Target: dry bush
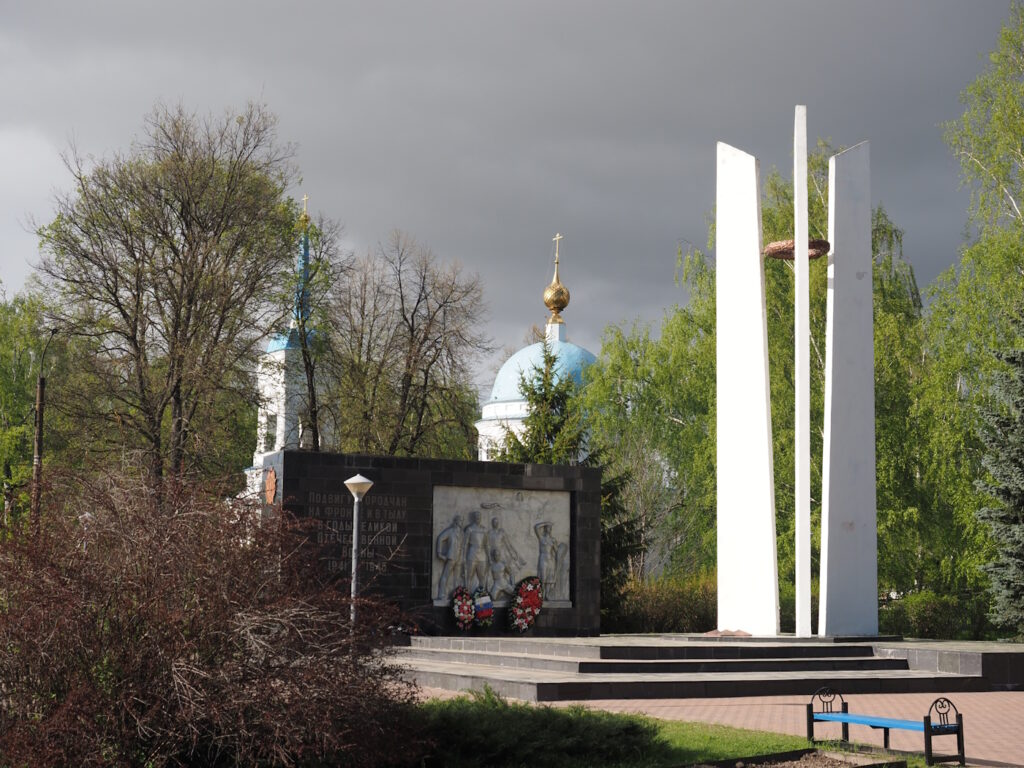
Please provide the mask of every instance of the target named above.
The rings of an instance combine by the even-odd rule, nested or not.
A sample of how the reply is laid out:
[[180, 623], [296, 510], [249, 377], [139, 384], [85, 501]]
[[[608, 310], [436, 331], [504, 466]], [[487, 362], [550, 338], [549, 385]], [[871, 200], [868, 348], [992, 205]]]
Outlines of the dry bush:
[[706, 573], [689, 576], [678, 575], [666, 576], [655, 579], [631, 579], [625, 586], [608, 622], [603, 622], [603, 629], [607, 631], [636, 633], [664, 632], [685, 633], [699, 633], [714, 629], [716, 625], [717, 605], [715, 575]]
[[82, 486], [58, 509], [49, 510], [38, 533], [15, 532], [0, 543], [0, 765], [381, 765], [406, 759], [414, 748], [405, 727], [413, 691], [377, 653], [395, 619], [384, 606], [360, 602], [357, 627], [350, 627], [347, 585], [321, 582], [301, 527], [275, 520], [256, 525], [255, 512], [185, 488], [166, 490], [158, 501], [141, 489], [109, 482]]

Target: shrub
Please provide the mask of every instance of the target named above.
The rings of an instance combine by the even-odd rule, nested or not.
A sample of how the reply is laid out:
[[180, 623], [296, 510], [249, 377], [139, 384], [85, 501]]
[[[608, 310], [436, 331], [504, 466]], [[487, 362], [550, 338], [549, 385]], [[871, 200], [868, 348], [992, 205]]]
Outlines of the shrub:
[[940, 595], [928, 590], [920, 590], [891, 601], [882, 606], [879, 613], [880, 631], [885, 634], [897, 634], [915, 638], [942, 639], [957, 638], [964, 627], [964, 617], [961, 612], [959, 602], [956, 597], [949, 595]]
[[488, 688], [482, 693], [478, 692], [445, 701], [429, 701], [422, 706], [423, 725], [432, 737], [433, 747], [423, 765], [468, 768], [483, 766], [584, 766], [612, 764], [642, 758], [651, 761], [668, 753], [668, 745], [660, 737], [656, 722], [635, 716], [593, 711], [577, 706], [564, 709], [508, 703]]
[[135, 487], [88, 485], [61, 508], [50, 510], [37, 533], [16, 532], [0, 543], [0, 763], [7, 765], [287, 765], [316, 763], [378, 765], [403, 758], [404, 724], [413, 691], [376, 652], [393, 617], [378, 605], [360, 602], [357, 626], [350, 626], [347, 592], [321, 580], [301, 527], [269, 521], [257, 527], [250, 510], [227, 504], [200, 491], [167, 488], [159, 500]]
[[666, 632], [689, 633], [705, 632], [716, 628], [717, 596], [715, 575], [706, 573], [693, 576], [665, 576], [655, 579], [632, 579], [624, 586], [620, 604], [606, 623], [604, 630], [618, 632]]

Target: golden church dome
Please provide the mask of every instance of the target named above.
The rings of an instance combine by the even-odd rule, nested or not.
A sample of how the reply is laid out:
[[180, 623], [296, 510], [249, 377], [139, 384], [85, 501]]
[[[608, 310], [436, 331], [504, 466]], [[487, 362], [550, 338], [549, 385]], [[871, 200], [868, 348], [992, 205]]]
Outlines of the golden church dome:
[[569, 305], [570, 297], [569, 291], [561, 282], [559, 276], [559, 241], [563, 238], [559, 233], [553, 239], [556, 245], [555, 256], [555, 269], [552, 281], [545, 289], [543, 295], [544, 304], [552, 313], [547, 323], [560, 323], [564, 322], [559, 313]]

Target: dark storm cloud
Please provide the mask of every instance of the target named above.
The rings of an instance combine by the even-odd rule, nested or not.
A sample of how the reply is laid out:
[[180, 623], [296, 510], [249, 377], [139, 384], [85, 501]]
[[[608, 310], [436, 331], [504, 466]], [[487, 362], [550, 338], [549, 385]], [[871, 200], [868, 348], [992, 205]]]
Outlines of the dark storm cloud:
[[958, 169], [942, 142], [940, 123], [959, 115], [958, 93], [981, 71], [1009, 3], [920, 2], [899, 3], [371, 3], [176, 3], [173, 7], [134, 3], [3, 4], [0, 32], [0, 244], [0, 277], [8, 288], [19, 288], [34, 257], [34, 241], [17, 223], [28, 215], [46, 220], [50, 188], [67, 185], [54, 158], [72, 137], [82, 151], [101, 155], [126, 148], [155, 101], [178, 102], [203, 112], [261, 99], [279, 115], [281, 139], [297, 142], [303, 185], [315, 209], [344, 222], [352, 248], [362, 252], [397, 226], [483, 277], [496, 344], [517, 346], [530, 324], [544, 320], [539, 296], [551, 273], [551, 236], [563, 232], [563, 276], [574, 298], [566, 314], [571, 337], [597, 351], [605, 324], [655, 319], [686, 296], [673, 282], [677, 243], [703, 245], [714, 194], [715, 141], [724, 140], [759, 156], [764, 173], [773, 165], [790, 172], [793, 104], [808, 104], [809, 133], [844, 145], [871, 140], [873, 195], [906, 230], [905, 249], [923, 285], [954, 261], [969, 198], [958, 186]]

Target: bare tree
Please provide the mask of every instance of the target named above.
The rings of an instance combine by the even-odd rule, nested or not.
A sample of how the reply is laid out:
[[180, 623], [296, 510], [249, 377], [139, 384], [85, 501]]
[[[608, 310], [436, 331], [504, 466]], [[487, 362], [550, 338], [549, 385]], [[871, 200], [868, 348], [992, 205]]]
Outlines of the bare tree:
[[335, 369], [336, 390], [333, 395], [340, 424], [339, 441], [343, 449], [395, 455], [468, 455], [473, 443], [472, 419], [477, 411], [470, 367], [474, 359], [489, 348], [489, 341], [481, 331], [483, 314], [482, 291], [478, 276], [465, 276], [458, 265], [440, 263], [433, 252], [397, 230], [375, 252], [358, 261], [349, 280], [338, 286], [332, 307], [332, 324], [336, 332]]
[[82, 413], [116, 426], [113, 442], [124, 450], [137, 440], [152, 484], [159, 485], [166, 472], [177, 475], [201, 462], [206, 425], [225, 394], [252, 396], [249, 370], [261, 337], [280, 317], [280, 305], [272, 300], [291, 261], [295, 209], [283, 194], [294, 175], [290, 147], [277, 144], [275, 117], [259, 106], [251, 105], [240, 114], [201, 118], [182, 109], [158, 106], [146, 120], [144, 133], [127, 154], [101, 160], [85, 159], [73, 150], [64, 159], [76, 182], [73, 191], [57, 197], [55, 220], [39, 229], [43, 254], [40, 270], [49, 280], [59, 321], [67, 332], [90, 340], [90, 353], [78, 361], [86, 382], [81, 394]]

